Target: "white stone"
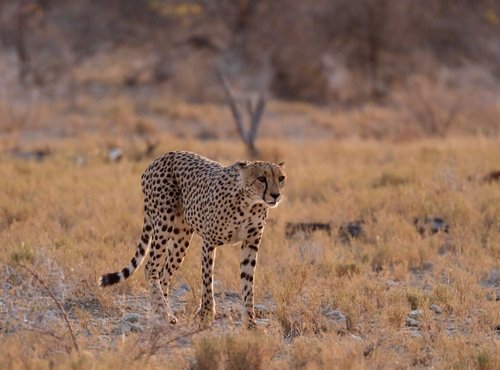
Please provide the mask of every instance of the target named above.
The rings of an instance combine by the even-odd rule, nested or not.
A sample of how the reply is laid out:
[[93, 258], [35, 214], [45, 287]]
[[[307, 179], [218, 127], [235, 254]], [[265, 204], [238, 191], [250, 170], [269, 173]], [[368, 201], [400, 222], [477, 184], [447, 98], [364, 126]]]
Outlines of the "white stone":
[[435, 304], [431, 304], [429, 307], [429, 309], [433, 311], [436, 314], [440, 314], [442, 313], [442, 309], [437, 305]]
[[416, 310], [412, 310], [408, 315], [409, 318], [415, 319], [421, 317], [423, 314], [423, 310], [421, 309], [414, 309]]

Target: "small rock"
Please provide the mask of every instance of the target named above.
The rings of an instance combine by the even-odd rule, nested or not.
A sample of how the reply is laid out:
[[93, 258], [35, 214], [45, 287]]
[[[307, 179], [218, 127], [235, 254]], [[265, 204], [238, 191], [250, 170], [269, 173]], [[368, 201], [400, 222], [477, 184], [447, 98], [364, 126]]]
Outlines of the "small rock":
[[376, 346], [375, 344], [371, 344], [365, 348], [363, 352], [363, 354], [366, 358], [368, 356], [375, 350]]
[[52, 322], [58, 319], [58, 311], [54, 310], [48, 310], [37, 315], [36, 320], [38, 323], [39, 324], [43, 323]]
[[125, 323], [133, 324], [138, 322], [140, 318], [140, 315], [137, 313], [125, 313], [122, 318], [122, 322]]
[[260, 304], [256, 303], [255, 305], [254, 303], [254, 308], [256, 312], [257, 313], [261, 315], [266, 315], [270, 313], [270, 310], [268, 306], [264, 304]]
[[362, 341], [362, 338], [359, 336], [351, 333], [350, 336], [352, 340], [357, 341]]
[[431, 235], [441, 232], [448, 233], [449, 231], [449, 226], [443, 218], [437, 217], [418, 217], [414, 219], [414, 224], [417, 230], [422, 236]]
[[439, 218], [433, 218], [432, 221], [431, 225], [431, 229], [432, 233], [436, 233], [440, 231], [444, 231], [446, 233], [450, 232], [449, 231], [449, 227], [448, 225], [443, 219]]
[[488, 277], [482, 280], [481, 279], [481, 284], [483, 287], [492, 288], [496, 288], [500, 287], [500, 269], [494, 269], [489, 273]]
[[455, 252], [456, 248], [455, 245], [449, 242], [445, 242], [440, 246], [438, 250], [438, 254], [442, 256], [443, 255], [449, 252]]
[[423, 310], [421, 309], [414, 309], [416, 310], [412, 310], [408, 315], [409, 318], [416, 319], [422, 316], [423, 314]]
[[411, 272], [416, 275], [421, 275], [422, 278], [424, 274], [426, 272], [431, 272], [434, 268], [434, 264], [430, 262], [425, 262], [420, 265], [421, 266], [411, 267], [410, 270]]
[[132, 324], [128, 322], [123, 322], [120, 327], [120, 331], [121, 333], [136, 332], [143, 332], [143, 330], [144, 330], [142, 326], [137, 324]]
[[117, 325], [113, 331], [113, 333], [118, 335], [127, 333], [132, 332], [141, 332], [144, 330], [142, 326], [138, 324], [141, 316], [137, 313], [127, 313], [122, 316], [121, 322]]
[[184, 283], [180, 285], [180, 287], [172, 294], [179, 298], [183, 297], [186, 293], [190, 292], [191, 290], [188, 284]]
[[81, 155], [77, 155], [74, 160], [76, 165], [79, 166], [84, 166], [86, 163], [85, 157]]
[[5, 295], [7, 295], [7, 293], [11, 288], [12, 290], [12, 285], [8, 283], [4, 283], [2, 287], [3, 293]]
[[118, 331], [122, 333], [135, 332], [141, 332], [144, 330], [142, 326], [138, 324], [138, 323], [140, 319], [140, 315], [137, 313], [126, 313], [128, 314], [124, 314], [122, 318], [122, 322], [119, 326]]
[[425, 292], [429, 292], [433, 290], [432, 285], [431, 285], [426, 281], [423, 286], [422, 289]]
[[422, 269], [425, 271], [432, 271], [434, 268], [434, 264], [431, 262], [427, 262], [429, 261], [422, 263]]
[[306, 239], [310, 238], [312, 234], [316, 232], [321, 231], [325, 232], [327, 235], [331, 235], [331, 230], [332, 228], [330, 223], [306, 222], [295, 223], [293, 222], [287, 222], [285, 228], [285, 235], [287, 238], [291, 238], [301, 233]]
[[30, 151], [22, 151], [18, 148], [16, 148], [12, 151], [12, 155], [18, 158], [25, 160], [34, 160], [39, 162], [45, 159], [48, 155], [52, 154], [52, 150], [50, 148], [46, 148], [38, 149]]
[[113, 162], [115, 161], [119, 161], [123, 156], [123, 152], [121, 148], [115, 147], [108, 150], [108, 159]]
[[331, 310], [325, 309], [326, 310], [322, 310], [322, 314], [327, 318], [336, 322], [345, 322], [346, 320], [346, 316], [340, 310], [336, 309]]
[[419, 326], [419, 322], [413, 318], [409, 317], [407, 317], [405, 321], [405, 325], [409, 327], [417, 327]]
[[241, 299], [241, 293], [237, 292], [226, 291], [223, 293], [224, 295], [225, 300], [237, 303], [239, 303]]
[[437, 305], [435, 304], [431, 304], [429, 307], [429, 309], [433, 311], [436, 314], [440, 314], [442, 313], [442, 309]]
[[340, 238], [343, 243], [348, 243], [353, 239], [360, 237], [362, 233], [363, 229], [364, 220], [354, 220], [356, 221], [348, 222], [343, 224], [339, 227], [338, 234]]
[[264, 327], [270, 326], [269, 325], [269, 319], [262, 319], [258, 318], [257, 320], [256, 318], [256, 322], [257, 326]]
[[385, 280], [387, 281], [385, 282], [388, 287], [393, 287], [398, 285], [398, 282], [395, 281], [391, 279], [387, 279], [389, 280]]
[[482, 179], [482, 181], [487, 183], [500, 182], [500, 170], [494, 170], [496, 171], [492, 171], [485, 175]]

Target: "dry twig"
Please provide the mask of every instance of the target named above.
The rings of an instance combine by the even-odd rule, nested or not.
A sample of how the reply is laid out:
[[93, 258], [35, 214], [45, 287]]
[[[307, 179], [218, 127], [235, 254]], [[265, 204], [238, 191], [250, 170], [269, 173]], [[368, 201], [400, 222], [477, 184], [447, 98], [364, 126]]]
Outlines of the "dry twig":
[[76, 351], [79, 352], [79, 348], [70, 323], [66, 312], [64, 308], [58, 300], [51, 291], [48, 286], [42, 278], [32, 270], [23, 264], [20, 263], [19, 266], [28, 271], [35, 279], [39, 281], [46, 290], [50, 296], [62, 313], [72, 340], [73, 345]]
[[255, 145], [255, 142], [262, 117], [266, 105], [266, 101], [262, 93], [260, 93], [255, 104], [250, 97], [244, 101], [250, 127], [246, 130], [243, 123], [243, 116], [238, 107], [238, 102], [227, 78], [219, 70], [218, 75], [226, 95], [228, 105], [229, 105], [233, 118], [239, 134], [246, 146], [251, 156], [255, 158], [258, 157], [258, 151]]
[[208, 327], [199, 327], [199, 328], [186, 333], [184, 333], [173, 338], [169, 339], [162, 343], [159, 339], [162, 329], [163, 328], [157, 328], [152, 330], [151, 334], [150, 345], [149, 349], [146, 354], [146, 351], [141, 351], [135, 356], [134, 360], [137, 360], [144, 356], [146, 361], [156, 353], [159, 349], [164, 348], [168, 346], [172, 343], [177, 341], [181, 339], [189, 337], [208, 329]]

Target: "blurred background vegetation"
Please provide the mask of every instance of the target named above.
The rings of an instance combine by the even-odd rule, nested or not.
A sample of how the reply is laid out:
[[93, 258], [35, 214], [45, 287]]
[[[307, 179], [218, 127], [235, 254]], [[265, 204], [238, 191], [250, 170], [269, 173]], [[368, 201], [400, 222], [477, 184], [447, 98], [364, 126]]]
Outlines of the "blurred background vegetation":
[[[127, 128], [135, 132], [166, 130], [177, 132], [172, 121], [196, 128], [181, 134], [207, 138], [236, 135], [225, 103], [225, 96], [216, 72], [221, 72], [245, 95], [264, 92], [271, 103], [263, 120], [278, 123], [277, 135], [287, 134], [286, 125], [296, 115], [298, 135], [406, 140], [426, 136], [467, 135], [498, 135], [500, 110], [500, 2], [496, 0], [312, 0], [304, 1], [282, 0], [106, 0], [0, 0], [0, 131], [9, 133], [23, 131], [70, 136], [83, 130]], [[216, 128], [219, 121], [229, 122], [226, 128]], [[264, 136], [273, 130], [262, 129]]]

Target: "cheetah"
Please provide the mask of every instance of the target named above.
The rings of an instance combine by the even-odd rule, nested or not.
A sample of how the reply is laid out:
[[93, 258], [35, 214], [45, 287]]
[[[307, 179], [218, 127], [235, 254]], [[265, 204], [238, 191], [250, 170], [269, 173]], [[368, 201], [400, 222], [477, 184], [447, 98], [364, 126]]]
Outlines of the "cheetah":
[[227, 167], [192, 152], [180, 151], [167, 153], [151, 163], [141, 177], [141, 183], [144, 196], [144, 224], [142, 234], [134, 256], [127, 267], [118, 272], [104, 274], [99, 281], [99, 285], [104, 287], [124, 281], [135, 271], [149, 253], [145, 268], [145, 275], [149, 287], [152, 311], [158, 317], [166, 318], [173, 325], [178, 321], [168, 303], [169, 288], [172, 277], [183, 261], [194, 231], [202, 237], [202, 297], [197, 313], [203, 323], [211, 324], [215, 316], [215, 307], [213, 291], [213, 276], [216, 248], [225, 244], [234, 244], [241, 242], [240, 276], [243, 305], [243, 324], [248, 327], [256, 327], [254, 307], [254, 275], [259, 247], [268, 215], [268, 209], [276, 207], [283, 198], [282, 193], [285, 183], [284, 163], [239, 161]]

